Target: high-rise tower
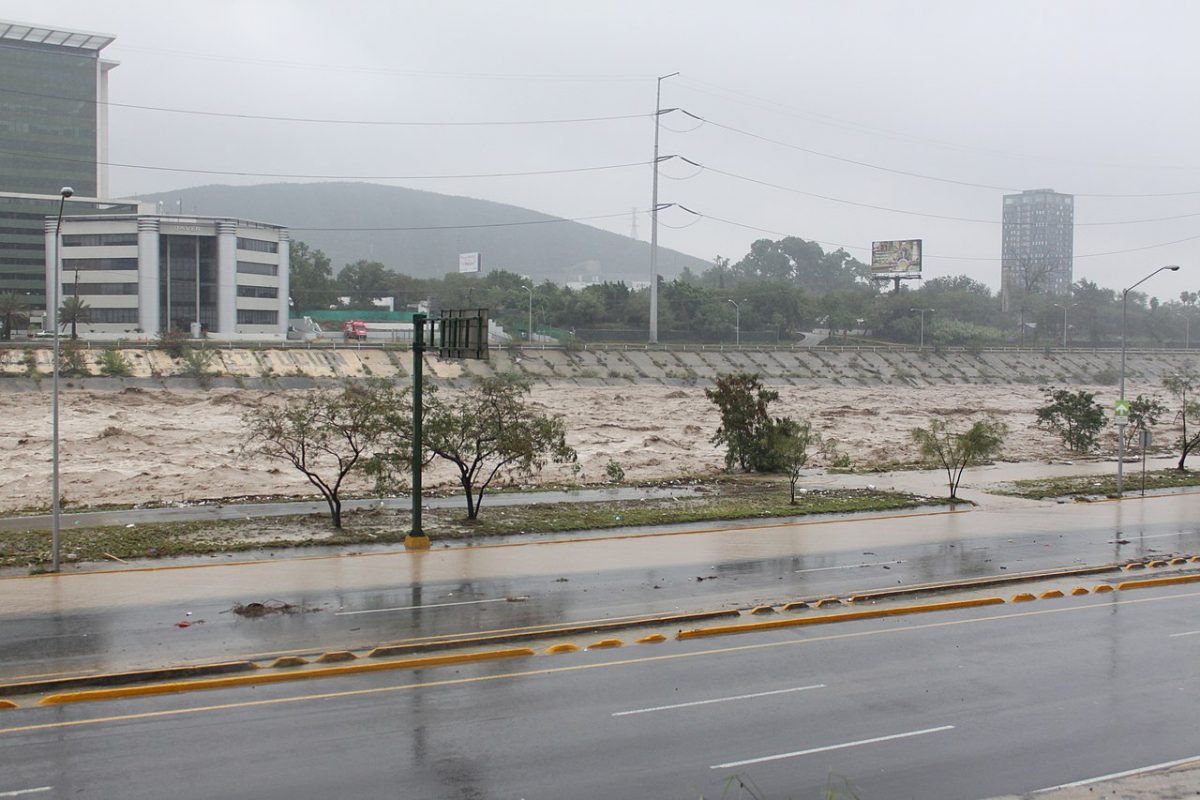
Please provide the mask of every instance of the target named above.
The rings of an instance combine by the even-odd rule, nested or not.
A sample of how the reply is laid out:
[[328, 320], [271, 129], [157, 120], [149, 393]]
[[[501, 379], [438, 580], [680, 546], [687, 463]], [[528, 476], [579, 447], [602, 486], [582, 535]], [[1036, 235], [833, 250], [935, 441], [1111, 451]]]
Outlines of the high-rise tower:
[[1048, 189], [1037, 189], [1004, 196], [1003, 203], [1001, 296], [1003, 309], [1009, 311], [1018, 309], [1029, 295], [1038, 294], [1061, 296], [1069, 294], [1073, 279], [1073, 196]]

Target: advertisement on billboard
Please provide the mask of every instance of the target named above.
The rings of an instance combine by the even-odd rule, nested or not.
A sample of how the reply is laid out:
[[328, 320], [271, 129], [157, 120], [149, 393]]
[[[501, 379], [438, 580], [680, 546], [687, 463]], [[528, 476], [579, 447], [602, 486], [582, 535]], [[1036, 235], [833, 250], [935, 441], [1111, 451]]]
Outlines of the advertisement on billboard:
[[920, 275], [922, 268], [922, 239], [910, 240], [877, 241], [872, 243], [872, 256], [871, 269], [873, 274], [897, 274]]
[[480, 252], [464, 253], [459, 255], [459, 273], [480, 273], [482, 261]]

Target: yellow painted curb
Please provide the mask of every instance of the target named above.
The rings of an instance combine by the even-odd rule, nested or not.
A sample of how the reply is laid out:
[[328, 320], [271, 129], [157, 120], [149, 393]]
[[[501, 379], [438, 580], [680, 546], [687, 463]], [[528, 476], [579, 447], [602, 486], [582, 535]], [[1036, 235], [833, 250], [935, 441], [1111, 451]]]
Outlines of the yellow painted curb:
[[1089, 593], [1086, 588], [1081, 586], [1076, 586], [1071, 591], [1071, 595], [1075, 596], [1084, 595]]
[[769, 614], [774, 613], [774, 608], [769, 605], [764, 605], [762, 606], [758, 606], [751, 609], [750, 613], [754, 615]]
[[1054, 589], [1056, 590], [1049, 590], [1044, 592], [1040, 595], [1040, 599], [1053, 599], [1060, 598], [1064, 597], [1064, 593], [1060, 590]]
[[1151, 568], [1158, 568], [1167, 566], [1167, 561], [1161, 560], [1154, 560], [1147, 563], [1147, 566]]
[[9, 709], [13, 709], [18, 708], [17, 704], [11, 701], [5, 700], [0, 700], [0, 710]]
[[805, 609], [809, 608], [809, 603], [802, 601], [786, 603], [783, 607], [783, 611], [789, 611]]
[[572, 643], [562, 643], [548, 646], [544, 652], [551, 655], [558, 654], [576, 652], [579, 650], [578, 646]]
[[604, 639], [592, 644], [588, 646], [587, 650], [622, 647], [623, 641], [619, 639]]
[[357, 659], [356, 655], [349, 651], [330, 651], [323, 654], [315, 660], [315, 663], [328, 663], [348, 661]]
[[431, 542], [428, 536], [414, 536], [410, 534], [404, 538], [404, 545], [407, 550], [423, 550], [431, 548]]
[[1025, 592], [1027, 593], [1019, 593], [1014, 595], [1011, 599], [1012, 603], [1033, 601], [1037, 598], [1033, 594]]
[[635, 642], [639, 644], [658, 643], [665, 641], [667, 637], [662, 634], [652, 634], [638, 639]]
[[1105, 584], [1098, 584], [1094, 586], [1092, 591], [1095, 593], [1102, 593], [1111, 592], [1115, 590], [1111, 585]]
[[953, 610], [1000, 604], [1006, 602], [1001, 598], [995, 597], [910, 606], [890, 607], [806, 617], [781, 619], [679, 631], [676, 635], [676, 639], [688, 639], [719, 635], [753, 632], [811, 625], [829, 624], [838, 622], [871, 619], [911, 614]]
[[1188, 559], [1184, 557], [1177, 557], [1170, 560], [1169, 563], [1172, 565], [1181, 565], [1187, 563]]
[[405, 659], [390, 661], [361, 662], [346, 665], [285, 672], [263, 673], [115, 688], [60, 693], [42, 698], [39, 705], [54, 705], [105, 699], [163, 694], [310, 679], [335, 677], [352, 674], [399, 669], [416, 669], [535, 655], [531, 648], [509, 648], [500, 650]]
[[1184, 576], [1178, 576], [1157, 578], [1153, 578], [1137, 581], [1121, 582], [1117, 587], [1118, 590], [1124, 590], [1162, 586], [1184, 584], [1200, 582], [1200, 575], [1186, 575]]
[[1124, 570], [1128, 571], [1145, 568], [1145, 564], [1138, 562], [1134, 562], [1128, 564], [1124, 566]]
[[269, 666], [271, 668], [294, 667], [307, 665], [309, 663], [307, 659], [299, 656], [281, 656], [273, 661]]
[[842, 605], [841, 601], [837, 598], [825, 598], [817, 601], [812, 606], [816, 608], [822, 608], [831, 605]]

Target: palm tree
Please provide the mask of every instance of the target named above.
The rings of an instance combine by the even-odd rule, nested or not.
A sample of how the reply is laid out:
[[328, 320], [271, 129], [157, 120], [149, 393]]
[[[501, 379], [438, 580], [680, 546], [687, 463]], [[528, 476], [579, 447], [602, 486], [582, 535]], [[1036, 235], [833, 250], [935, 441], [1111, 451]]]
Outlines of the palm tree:
[[64, 327], [69, 324], [71, 329], [70, 336], [72, 340], [77, 339], [77, 323], [88, 323], [92, 320], [90, 316], [91, 308], [84, 301], [77, 296], [65, 298], [60, 308], [59, 317], [59, 327]]
[[26, 304], [23, 298], [11, 292], [0, 293], [0, 315], [3, 319], [3, 325], [0, 331], [0, 340], [7, 341], [11, 340], [11, 332], [14, 324], [19, 324], [25, 317], [24, 311]]

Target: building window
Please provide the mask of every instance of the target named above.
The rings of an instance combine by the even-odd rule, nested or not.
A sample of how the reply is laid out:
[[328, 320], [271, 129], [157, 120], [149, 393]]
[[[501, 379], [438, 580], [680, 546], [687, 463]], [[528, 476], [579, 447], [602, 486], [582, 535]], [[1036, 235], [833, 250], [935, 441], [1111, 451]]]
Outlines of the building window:
[[247, 238], [237, 237], [237, 249], [257, 252], [278, 253], [278, 246], [277, 242]]
[[126, 324], [138, 324], [138, 309], [134, 308], [91, 308], [89, 311], [91, 323]]
[[274, 264], [262, 264], [260, 263], [237, 261], [237, 273], [271, 276], [277, 276], [278, 272], [278, 265]]
[[268, 287], [239, 285], [237, 288], [237, 296], [251, 298], [269, 298], [274, 299], [278, 297], [278, 287]]
[[137, 233], [113, 233], [111, 234], [63, 234], [63, 247], [122, 246], [137, 246]]
[[63, 259], [63, 270], [138, 270], [138, 260], [135, 256], [128, 258], [100, 258], [78, 259]]
[[237, 314], [237, 324], [244, 325], [278, 325], [278, 311], [238, 309]]
[[62, 293], [64, 296], [83, 295], [138, 295], [138, 283], [92, 283], [70, 283], [64, 284]]

